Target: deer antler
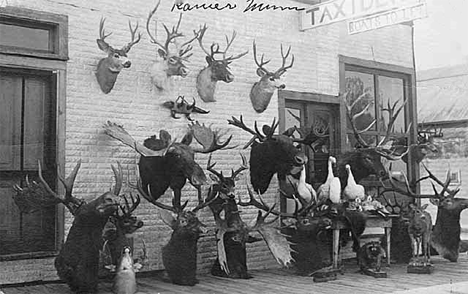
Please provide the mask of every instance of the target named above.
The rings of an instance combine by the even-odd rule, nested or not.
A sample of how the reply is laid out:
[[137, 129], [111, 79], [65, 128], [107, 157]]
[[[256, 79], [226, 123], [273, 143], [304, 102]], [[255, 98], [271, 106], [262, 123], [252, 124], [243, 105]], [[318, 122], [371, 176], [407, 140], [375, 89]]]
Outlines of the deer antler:
[[106, 35], [104, 27], [106, 18], [101, 18], [100, 22], [99, 31], [100, 40], [109, 46], [107, 42], [105, 42], [105, 39], [112, 34], [112, 32]]
[[131, 35], [131, 41], [126, 45], [122, 48], [122, 50], [128, 53], [132, 47], [133, 46], [139, 42], [141, 38], [141, 32], [138, 33], [138, 37], [135, 39], [136, 30], [137, 31], [139, 26], [138, 21], [134, 30], [133, 31], [131, 23], [129, 20], [129, 28]]
[[212, 154], [210, 153], [207, 164], [207, 170], [214, 174], [215, 175], [222, 181], [224, 178], [222, 172], [217, 172], [219, 171], [214, 170], [214, 165], [215, 167], [216, 163], [211, 163]]
[[254, 60], [255, 62], [258, 67], [259, 68], [268, 73], [272, 73], [263, 67], [271, 61], [272, 60], [264, 61], [264, 54], [262, 54], [260, 64], [257, 59], [256, 43], [254, 39], [253, 44], [253, 50]]
[[286, 70], [292, 67], [294, 63], [294, 55], [292, 55], [291, 62], [288, 66], [285, 66], [286, 61], [290, 53], [291, 47], [290, 45], [287, 52], [285, 56], [283, 50], [283, 46], [281, 43], [282, 66], [275, 72], [276, 77], [277, 76], [280, 76], [286, 72]]
[[248, 53], [248, 50], [235, 56], [231, 56], [227, 58], [226, 59], [226, 54], [228, 50], [232, 44], [237, 35], [236, 31], [233, 31], [232, 37], [230, 41], [226, 34], [226, 37], [225, 35], [227, 45], [226, 48], [223, 53], [223, 60], [229, 63], [230, 62], [236, 59], [238, 59], [242, 57]]
[[233, 60], [240, 58], [248, 53], [248, 50], [235, 56], [231, 56], [227, 58], [226, 59], [226, 54], [228, 50], [232, 44], [237, 35], [236, 31], [233, 31], [233, 34], [231, 40], [226, 36], [225, 35], [227, 45], [225, 50], [221, 51], [218, 43], [213, 43], [210, 47], [210, 52], [204, 47], [203, 42], [203, 38], [207, 29], [207, 27], [205, 23], [204, 26], [200, 28], [198, 32], [194, 31], [195, 36], [198, 41], [201, 48], [205, 53], [208, 56], [215, 60], [214, 56], [216, 55], [214, 54], [222, 54], [222, 60], [229, 63]]
[[203, 153], [210, 153], [217, 150], [224, 149], [232, 149], [238, 146], [228, 147], [227, 146], [230, 142], [232, 138], [232, 134], [225, 142], [220, 142], [220, 138], [223, 136], [219, 134], [219, 131], [212, 131], [211, 127], [207, 127], [203, 124], [202, 126], [198, 121], [195, 123], [189, 124], [189, 128], [198, 143], [204, 147], [200, 149], [193, 148], [194, 152]]
[[232, 168], [231, 172], [231, 178], [233, 178], [233, 179], [243, 171], [248, 169], [247, 160], [245, 156], [241, 152], [240, 155], [242, 159], [242, 163], [240, 167], [238, 169], [234, 171]]
[[130, 193], [131, 204], [126, 196], [123, 196], [125, 204], [125, 206], [120, 205], [120, 210], [122, 214], [118, 216], [123, 218], [128, 217], [131, 215], [134, 210], [138, 207], [140, 203], [140, 199], [139, 195], [135, 195], [137, 196], [135, 197]]

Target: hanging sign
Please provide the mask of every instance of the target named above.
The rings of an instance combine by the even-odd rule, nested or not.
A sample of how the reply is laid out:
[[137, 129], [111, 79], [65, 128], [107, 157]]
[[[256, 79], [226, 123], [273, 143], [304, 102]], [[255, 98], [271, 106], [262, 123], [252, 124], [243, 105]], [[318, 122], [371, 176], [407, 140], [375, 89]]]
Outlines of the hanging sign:
[[354, 34], [372, 30], [392, 25], [427, 17], [427, 7], [426, 3], [419, 3], [408, 7], [402, 8], [380, 13], [365, 17], [355, 19], [348, 21], [348, 34]]
[[415, 0], [332, 0], [316, 5], [310, 7], [310, 8], [300, 11], [300, 30], [306, 30], [333, 23], [361, 16], [370, 15], [399, 8], [408, 6], [419, 1]]

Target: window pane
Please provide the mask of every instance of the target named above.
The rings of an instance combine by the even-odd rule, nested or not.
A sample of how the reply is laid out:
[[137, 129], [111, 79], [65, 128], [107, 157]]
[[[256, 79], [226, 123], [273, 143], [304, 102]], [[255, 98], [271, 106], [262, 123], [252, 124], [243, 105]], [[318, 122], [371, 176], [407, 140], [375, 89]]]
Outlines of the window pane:
[[[397, 109], [401, 106], [404, 100], [404, 84], [402, 79], [397, 78], [393, 78], [382, 76], [378, 76], [379, 86], [379, 94], [381, 106], [381, 109], [388, 109], [388, 104], [389, 102], [391, 107], [396, 101], [400, 101], [397, 105]], [[405, 132], [404, 117], [404, 110], [402, 110], [398, 116], [395, 122], [393, 132]], [[386, 131], [387, 129], [389, 117], [389, 111], [382, 111], [381, 120], [379, 124], [379, 130]]]
[[[347, 93], [347, 104], [350, 105], [359, 98], [361, 98], [352, 109], [352, 116], [363, 111], [362, 115], [356, 118], [355, 125], [358, 130], [363, 130], [372, 124], [375, 120], [374, 75], [351, 71], [346, 71], [345, 75], [346, 81], [346, 86], [345, 93]], [[351, 130], [351, 126], [349, 120], [347, 122], [348, 130]], [[375, 125], [370, 128], [370, 130], [375, 130]]]
[[301, 113], [300, 109], [290, 108], [285, 108], [285, 129], [287, 129], [295, 126], [300, 127], [301, 125]]
[[0, 45], [11, 47], [16, 47], [37, 50], [43, 51], [52, 52], [52, 51], [49, 45], [50, 35], [50, 29], [36, 28], [26, 27], [15, 25], [0, 23]]

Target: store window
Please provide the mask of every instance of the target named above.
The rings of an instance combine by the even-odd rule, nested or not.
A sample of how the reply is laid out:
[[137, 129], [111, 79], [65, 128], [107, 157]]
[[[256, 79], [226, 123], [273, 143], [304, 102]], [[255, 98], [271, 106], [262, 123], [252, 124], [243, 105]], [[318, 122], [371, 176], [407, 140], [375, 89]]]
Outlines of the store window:
[[0, 11], [0, 90], [0, 172], [0, 256], [1, 260], [46, 256], [56, 253], [63, 225], [63, 213], [55, 206], [44, 208], [37, 207], [26, 211], [20, 211], [14, 200], [14, 185], [25, 186], [26, 178], [37, 181], [38, 161], [41, 161], [44, 178], [54, 189], [57, 185], [57, 169], [63, 169], [63, 162], [59, 156], [63, 144], [64, 116], [59, 110], [64, 108], [65, 79], [67, 52], [65, 43], [67, 36], [67, 17], [58, 15], [24, 9], [7, 7]]

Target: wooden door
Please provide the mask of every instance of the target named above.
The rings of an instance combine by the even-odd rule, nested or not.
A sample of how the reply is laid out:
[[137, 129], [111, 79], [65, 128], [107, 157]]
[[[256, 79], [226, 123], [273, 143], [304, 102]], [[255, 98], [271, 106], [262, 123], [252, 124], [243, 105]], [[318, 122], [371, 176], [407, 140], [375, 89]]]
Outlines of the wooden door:
[[24, 71], [0, 68], [0, 199], [1, 203], [0, 208], [0, 255], [6, 255], [55, 250], [56, 207], [41, 209], [31, 213], [21, 213], [13, 200], [14, 192], [13, 185], [18, 184], [24, 186], [25, 177], [29, 176], [30, 180], [35, 180], [37, 176], [38, 159], [43, 163], [46, 180], [53, 185], [56, 177], [55, 169], [55, 104], [53, 80], [53, 74], [49, 72]]

